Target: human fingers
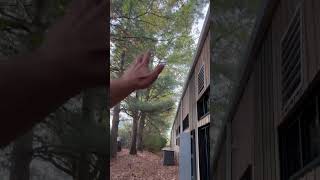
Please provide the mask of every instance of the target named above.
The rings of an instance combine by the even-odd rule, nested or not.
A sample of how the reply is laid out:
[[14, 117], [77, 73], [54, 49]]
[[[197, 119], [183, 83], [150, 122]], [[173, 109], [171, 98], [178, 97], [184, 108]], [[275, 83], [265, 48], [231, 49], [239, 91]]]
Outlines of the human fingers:
[[145, 53], [144, 52], [143, 61], [144, 66], [145, 65], [149, 65], [151, 54], [151, 52], [149, 51]]
[[157, 67], [146, 76], [147, 77], [146, 80], [147, 82], [151, 83], [153, 82], [157, 79], [159, 75], [162, 71], [164, 69], [164, 65], [158, 65]]
[[144, 55], [142, 54], [140, 54], [136, 59], [136, 63], [139, 64], [143, 61], [143, 59]]

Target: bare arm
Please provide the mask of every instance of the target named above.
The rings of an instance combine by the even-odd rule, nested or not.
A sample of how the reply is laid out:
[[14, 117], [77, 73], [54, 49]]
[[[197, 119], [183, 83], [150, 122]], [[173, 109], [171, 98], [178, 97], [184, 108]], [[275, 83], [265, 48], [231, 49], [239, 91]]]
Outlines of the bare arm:
[[53, 111], [67, 100], [78, 93], [83, 89], [93, 87], [106, 85], [107, 79], [109, 79], [106, 64], [106, 45], [108, 41], [106, 33], [107, 23], [107, 5], [105, 0], [96, 0], [94, 4], [91, 0], [80, 0], [75, 2], [62, 20], [49, 30], [44, 44], [34, 52], [19, 55], [5, 59], [0, 59], [0, 115], [1, 119], [0, 134], [0, 146], [5, 146], [20, 135], [31, 129], [34, 124], [44, 119], [49, 113]]

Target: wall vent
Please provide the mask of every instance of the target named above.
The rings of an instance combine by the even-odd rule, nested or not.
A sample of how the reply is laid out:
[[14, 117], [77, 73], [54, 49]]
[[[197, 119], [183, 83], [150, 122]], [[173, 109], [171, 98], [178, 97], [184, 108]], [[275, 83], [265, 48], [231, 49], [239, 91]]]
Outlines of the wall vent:
[[282, 104], [283, 111], [287, 111], [287, 107], [294, 103], [296, 94], [297, 94], [301, 86], [302, 82], [302, 36], [301, 12], [299, 8], [295, 14], [291, 22], [287, 31], [284, 35], [281, 41], [281, 82]]
[[199, 71], [198, 76], [198, 93], [199, 95], [204, 88], [204, 79], [205, 81], [204, 76], [204, 66], [203, 64]]

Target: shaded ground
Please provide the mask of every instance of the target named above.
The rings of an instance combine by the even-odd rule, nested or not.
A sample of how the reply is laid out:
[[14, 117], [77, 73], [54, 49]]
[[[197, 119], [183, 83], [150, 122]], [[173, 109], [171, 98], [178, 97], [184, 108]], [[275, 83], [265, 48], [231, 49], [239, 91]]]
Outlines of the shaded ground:
[[178, 180], [178, 166], [162, 166], [161, 156], [157, 154], [152, 153], [145, 151], [143, 153], [139, 153], [136, 156], [130, 155], [128, 149], [124, 149], [120, 152], [118, 152], [117, 158], [111, 160], [110, 167], [111, 176], [111, 180]]

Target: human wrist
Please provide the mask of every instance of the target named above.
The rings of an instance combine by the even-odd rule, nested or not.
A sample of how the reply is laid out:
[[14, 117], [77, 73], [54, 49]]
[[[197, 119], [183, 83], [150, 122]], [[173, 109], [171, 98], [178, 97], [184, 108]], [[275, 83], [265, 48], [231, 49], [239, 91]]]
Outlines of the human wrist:
[[118, 79], [121, 84], [123, 85], [126, 90], [128, 90], [128, 93], [131, 93], [135, 91], [136, 89], [136, 87], [134, 81], [132, 79], [125, 77], [127, 76], [123, 76]]

